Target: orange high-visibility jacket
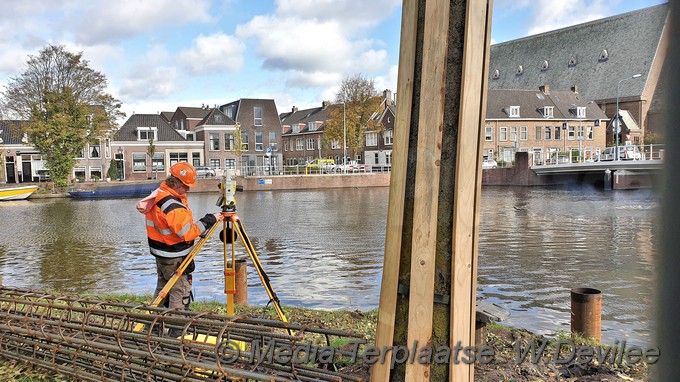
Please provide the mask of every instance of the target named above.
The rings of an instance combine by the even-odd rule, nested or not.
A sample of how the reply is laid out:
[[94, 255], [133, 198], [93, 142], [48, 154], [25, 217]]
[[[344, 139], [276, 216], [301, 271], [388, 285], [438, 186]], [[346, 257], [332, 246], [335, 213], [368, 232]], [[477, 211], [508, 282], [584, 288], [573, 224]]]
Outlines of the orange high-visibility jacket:
[[188, 206], [188, 202], [185, 195], [181, 196], [163, 182], [158, 190], [153, 206], [145, 215], [148, 240], [151, 253], [156, 256], [171, 258], [185, 256], [190, 252], [195, 239], [207, 230], [201, 221], [194, 223], [192, 213]]

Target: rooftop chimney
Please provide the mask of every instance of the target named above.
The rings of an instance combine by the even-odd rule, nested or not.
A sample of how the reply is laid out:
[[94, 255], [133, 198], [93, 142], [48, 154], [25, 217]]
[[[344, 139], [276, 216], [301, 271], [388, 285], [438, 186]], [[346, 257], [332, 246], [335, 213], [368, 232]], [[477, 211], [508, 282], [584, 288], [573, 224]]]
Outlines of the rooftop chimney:
[[295, 106], [293, 106], [292, 109], [292, 113], [294, 113], [298, 111], [298, 108]]
[[329, 105], [330, 107], [331, 102], [329, 101], [323, 101], [322, 104], [322, 109], [326, 109]]
[[392, 93], [389, 89], [385, 89], [383, 92], [384, 98], [386, 102], [386, 105], [392, 105], [393, 100], [392, 99]]
[[575, 84], [571, 86], [571, 90], [573, 93], [577, 93], [579, 92], [578, 85]]
[[549, 85], [541, 85], [540, 87], [539, 85], [539, 89], [542, 93], [546, 94], [549, 94], [550, 92]]

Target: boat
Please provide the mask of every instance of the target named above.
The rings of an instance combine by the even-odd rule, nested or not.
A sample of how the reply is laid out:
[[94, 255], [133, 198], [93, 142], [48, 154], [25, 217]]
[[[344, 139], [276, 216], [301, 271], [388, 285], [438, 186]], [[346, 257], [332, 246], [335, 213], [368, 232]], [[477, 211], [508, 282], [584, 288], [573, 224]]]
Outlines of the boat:
[[133, 183], [113, 184], [104, 184], [96, 186], [94, 189], [88, 190], [73, 190], [69, 191], [70, 196], [76, 198], [117, 198], [130, 197], [147, 196], [161, 185], [161, 181], [156, 182]]
[[0, 201], [15, 200], [22, 200], [27, 198], [37, 190], [39, 186], [30, 185], [32, 186], [28, 186], [6, 187], [0, 188]]

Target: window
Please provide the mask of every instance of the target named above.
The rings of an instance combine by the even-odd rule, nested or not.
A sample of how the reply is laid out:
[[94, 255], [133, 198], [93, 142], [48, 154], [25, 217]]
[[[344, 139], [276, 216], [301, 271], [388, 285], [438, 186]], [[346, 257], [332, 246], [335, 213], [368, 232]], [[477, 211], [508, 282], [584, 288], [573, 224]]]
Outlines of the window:
[[292, 127], [292, 132], [294, 133], [298, 133], [300, 132], [300, 128], [299, 124], [294, 124]]
[[179, 162], [188, 162], [188, 154], [186, 153], [172, 153], [172, 151], [169, 155], [170, 161], [169, 165], [171, 166]]
[[297, 138], [296, 141], [296, 151], [303, 151], [304, 149], [304, 143], [302, 138]]
[[554, 130], [554, 139], [556, 140], [560, 140], [561, 138], [561, 130], [559, 126], [556, 126]]
[[308, 123], [308, 127], [309, 131], [316, 131], [317, 129], [317, 124], [314, 120], [314, 122], [310, 122]]
[[262, 151], [264, 150], [263, 137], [262, 132], [256, 132], [255, 135], [255, 151]]
[[528, 140], [528, 127], [526, 126], [521, 126], [520, 129], [520, 140]]
[[586, 129], [586, 139], [588, 140], [592, 140], [594, 139], [593, 132], [593, 127], [591, 126], [587, 126]]
[[152, 158], [152, 170], [155, 171], [165, 171], [164, 157], [164, 153], [155, 153]]
[[146, 171], [146, 154], [144, 153], [133, 153], [133, 171], [137, 172], [140, 171]]
[[509, 117], [511, 117], [516, 118], [520, 116], [520, 106], [510, 106], [509, 109]]
[[579, 126], [578, 129], [578, 140], [583, 140], [584, 138], [584, 126]]
[[262, 107], [258, 106], [255, 106], [254, 109], [254, 125], [257, 126], [262, 126], [263, 124], [263, 114]]
[[85, 181], [85, 168], [81, 167], [76, 167], [78, 168], [74, 168], [74, 178], [77, 180], [82, 182]]
[[210, 146], [209, 146], [211, 151], [219, 150], [219, 135], [217, 134], [210, 134]]
[[577, 118], [586, 118], [586, 107], [577, 107], [577, 111], [576, 109], [577, 114]]
[[545, 118], [553, 118], [554, 111], [554, 107], [550, 106], [544, 106], [542, 111], [544, 119]]
[[269, 133], [269, 145], [272, 149], [272, 151], [278, 151], [277, 135], [276, 132], [272, 132], [274, 131], [270, 132]]
[[235, 147], [234, 134], [230, 133], [226, 133], [225, 136], [225, 150], [230, 151], [235, 149]]
[[368, 132], [370, 133], [366, 133], [366, 146], [377, 146], [377, 133], [373, 132]]
[[492, 141], [493, 132], [493, 128], [490, 126], [486, 126], [485, 129], [485, 141]]
[[89, 179], [94, 180], [101, 180], [102, 178], [102, 172], [101, 167], [90, 167], [89, 171], [90, 175], [89, 174]]
[[315, 148], [315, 142], [314, 138], [308, 138], [306, 141], [306, 146], [307, 150], [314, 150]]
[[242, 141], [242, 150], [244, 151], [248, 151], [249, 149], [249, 138], [247, 133], [242, 133], [241, 137]]
[[568, 129], [568, 139], [570, 140], [574, 140], [575, 138], [575, 127], [573, 126], [569, 126]]
[[89, 158], [101, 158], [101, 145], [99, 144], [90, 144], [89, 149]]
[[545, 131], [545, 140], [550, 140], [552, 139], [551, 135], [552, 131], [552, 128], [550, 126], [546, 126]]
[[543, 132], [543, 127], [541, 126], [536, 126], [535, 129], [535, 140], [539, 141], [542, 140]]
[[374, 162], [372, 163], [377, 164], [381, 163], [379, 161], [379, 153], [377, 152], [375, 153], [374, 154]]
[[393, 130], [387, 130], [383, 132], [383, 135], [384, 145], [392, 145], [393, 143]]
[[510, 141], [516, 142], [517, 140], [517, 127], [514, 127], [514, 126], [510, 128]]
[[186, 140], [189, 141], [195, 141], [195, 137], [194, 133], [187, 133], [186, 136]]
[[154, 127], [138, 127], [137, 130], [138, 140], [146, 141], [150, 140], [152, 136], [153, 140], [157, 140], [156, 128]]
[[339, 149], [341, 148], [338, 140], [333, 140], [331, 143], [331, 149]]
[[507, 127], [500, 127], [499, 133], [500, 135], [499, 140], [502, 141], [506, 141], [508, 140], [508, 136]]
[[210, 159], [210, 167], [211, 167], [215, 169], [219, 169], [220, 167], [220, 159]]
[[228, 169], [235, 169], [235, 159], [225, 159], [225, 168]]
[[283, 142], [284, 144], [284, 151], [288, 151], [288, 140], [284, 140]]
[[192, 155], [192, 164], [195, 168], [196, 167], [201, 165], [201, 157], [200, 153], [196, 152], [193, 152]]

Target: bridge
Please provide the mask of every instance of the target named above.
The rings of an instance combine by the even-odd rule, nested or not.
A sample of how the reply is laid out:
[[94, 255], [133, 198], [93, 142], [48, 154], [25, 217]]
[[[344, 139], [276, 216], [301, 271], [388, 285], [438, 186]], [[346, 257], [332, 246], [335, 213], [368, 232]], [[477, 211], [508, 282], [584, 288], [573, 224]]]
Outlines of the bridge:
[[598, 172], [603, 173], [607, 170], [612, 171], [625, 170], [638, 172], [641, 171], [654, 171], [661, 170], [663, 162], [661, 159], [643, 159], [639, 160], [624, 160], [602, 161], [575, 163], [564, 163], [556, 164], [536, 165], [529, 167], [538, 175], [553, 174], [594, 173]]

